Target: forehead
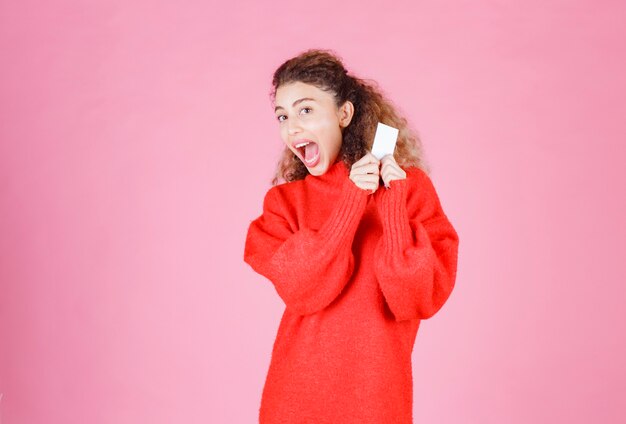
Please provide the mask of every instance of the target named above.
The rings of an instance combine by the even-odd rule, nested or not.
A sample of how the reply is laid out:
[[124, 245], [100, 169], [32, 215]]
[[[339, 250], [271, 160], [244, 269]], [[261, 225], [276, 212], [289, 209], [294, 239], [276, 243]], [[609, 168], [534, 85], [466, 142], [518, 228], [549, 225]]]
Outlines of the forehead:
[[305, 97], [310, 97], [321, 103], [325, 103], [333, 100], [333, 96], [330, 93], [320, 89], [314, 85], [298, 81], [282, 85], [276, 90], [276, 106], [291, 107], [291, 103], [295, 100]]

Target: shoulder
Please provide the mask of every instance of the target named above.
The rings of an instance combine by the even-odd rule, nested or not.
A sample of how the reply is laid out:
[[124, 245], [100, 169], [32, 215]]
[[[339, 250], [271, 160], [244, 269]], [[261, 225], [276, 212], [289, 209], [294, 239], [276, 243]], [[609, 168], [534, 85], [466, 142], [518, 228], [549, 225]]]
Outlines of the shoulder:
[[298, 181], [286, 182], [275, 185], [269, 188], [264, 197], [264, 209], [283, 210], [287, 208], [294, 203], [294, 199], [297, 197], [297, 193], [302, 190], [302, 180], [296, 180]]
[[427, 173], [422, 169], [418, 167], [414, 166], [411, 166], [407, 167], [403, 167], [407, 175], [407, 178], [411, 177], [412, 178], [418, 178], [429, 177]]
[[407, 204], [410, 209], [419, 210], [426, 216], [432, 216], [438, 213], [441, 209], [441, 203], [433, 182], [429, 174], [420, 168], [416, 167], [405, 167], [407, 186]]
[[412, 189], [419, 189], [426, 190], [430, 192], [434, 192], [435, 190], [433, 182], [429, 174], [422, 169], [417, 167], [410, 167], [404, 168], [408, 185]]

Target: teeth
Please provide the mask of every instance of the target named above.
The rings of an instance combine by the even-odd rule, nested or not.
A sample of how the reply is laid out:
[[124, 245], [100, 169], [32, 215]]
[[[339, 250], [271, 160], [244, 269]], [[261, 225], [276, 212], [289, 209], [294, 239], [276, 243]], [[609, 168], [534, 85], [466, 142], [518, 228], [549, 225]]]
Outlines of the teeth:
[[296, 145], [295, 147], [297, 148], [305, 146], [311, 142], [306, 141], [308, 142], [304, 142]]

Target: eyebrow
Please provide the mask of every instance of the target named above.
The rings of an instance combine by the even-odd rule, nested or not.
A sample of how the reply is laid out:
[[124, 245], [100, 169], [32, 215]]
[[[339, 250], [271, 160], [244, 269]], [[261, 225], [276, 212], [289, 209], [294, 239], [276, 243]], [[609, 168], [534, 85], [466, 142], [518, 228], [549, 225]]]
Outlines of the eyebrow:
[[[303, 98], [301, 98], [293, 102], [292, 107], [294, 107], [299, 103], [308, 100], [312, 101], [316, 101], [315, 99], [307, 97]], [[281, 106], [276, 106], [275, 108], [275, 112], [279, 109], [285, 109]]]

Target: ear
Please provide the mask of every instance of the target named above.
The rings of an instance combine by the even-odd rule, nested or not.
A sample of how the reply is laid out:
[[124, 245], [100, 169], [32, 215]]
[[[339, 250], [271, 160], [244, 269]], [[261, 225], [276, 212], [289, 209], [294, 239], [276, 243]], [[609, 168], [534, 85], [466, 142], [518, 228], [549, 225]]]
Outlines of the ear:
[[354, 114], [354, 107], [353, 103], [348, 100], [340, 107], [338, 113], [340, 126], [344, 128], [348, 126]]

